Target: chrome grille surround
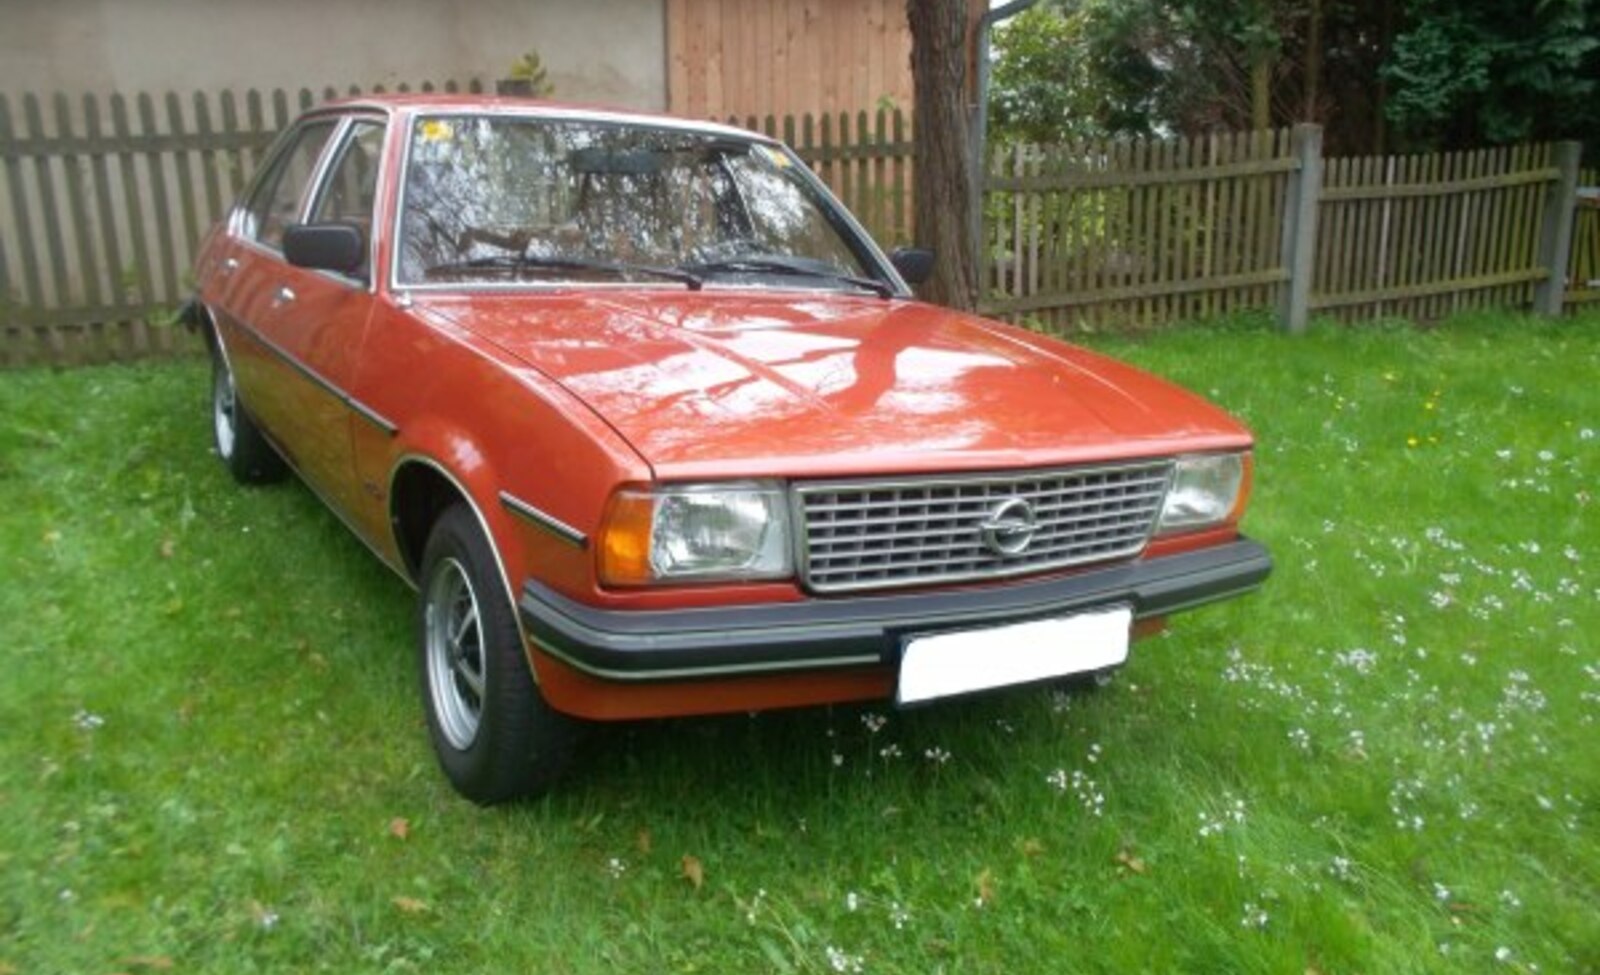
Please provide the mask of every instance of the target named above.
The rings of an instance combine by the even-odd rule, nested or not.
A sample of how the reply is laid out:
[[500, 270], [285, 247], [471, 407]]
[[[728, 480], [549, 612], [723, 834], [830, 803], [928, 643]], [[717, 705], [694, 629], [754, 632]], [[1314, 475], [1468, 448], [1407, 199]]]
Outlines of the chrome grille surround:
[[[1174, 461], [1166, 459], [1029, 471], [795, 482], [790, 486], [802, 578], [809, 591], [827, 593], [995, 579], [1132, 556], [1142, 550], [1152, 534], [1173, 474]], [[1037, 519], [1037, 529], [1024, 551], [1007, 556], [984, 545], [982, 526], [1000, 507], [1016, 497], [1029, 503]]]

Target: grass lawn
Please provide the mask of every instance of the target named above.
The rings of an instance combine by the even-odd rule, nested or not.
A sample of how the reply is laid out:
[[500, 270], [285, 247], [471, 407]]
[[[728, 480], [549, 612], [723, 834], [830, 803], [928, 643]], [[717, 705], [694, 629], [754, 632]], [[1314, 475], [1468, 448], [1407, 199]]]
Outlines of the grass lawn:
[[1598, 972], [1600, 961], [1600, 318], [1556, 324], [1486, 315], [1433, 330], [1322, 327], [1297, 340], [1245, 323], [1093, 343], [1209, 394], [1251, 423], [1261, 442], [1249, 532], [1274, 550], [1278, 570], [1260, 595], [1178, 617], [1108, 685], [1086, 694], [1028, 690], [898, 714], [888, 705], [606, 727], [591, 737], [576, 776], [548, 800], [483, 812], [454, 797], [428, 751], [414, 669], [410, 594], [297, 481], [257, 491], [235, 488], [209, 451], [205, 367], [197, 362], [0, 376], [0, 973], [329, 971], [506, 972]]

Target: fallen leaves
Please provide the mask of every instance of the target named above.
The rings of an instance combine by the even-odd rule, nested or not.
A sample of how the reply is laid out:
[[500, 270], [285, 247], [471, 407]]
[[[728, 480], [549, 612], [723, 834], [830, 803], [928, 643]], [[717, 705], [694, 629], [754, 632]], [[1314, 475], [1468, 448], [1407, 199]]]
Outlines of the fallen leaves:
[[695, 890], [700, 890], [704, 883], [704, 869], [700, 859], [686, 853], [681, 859], [681, 874]]
[[1145, 874], [1148, 869], [1147, 864], [1139, 857], [1135, 855], [1129, 850], [1125, 848], [1117, 853], [1114, 860], [1121, 868], [1134, 874], [1141, 875]]
[[974, 881], [977, 892], [976, 902], [980, 907], [985, 906], [994, 900], [995, 893], [995, 881], [991, 869], [984, 868]]
[[[136, 956], [122, 959], [120, 963], [131, 970], [140, 971], [170, 971], [174, 966], [173, 960], [169, 956], [160, 955], [156, 956]], [[0, 975], [6, 971], [0, 966]]]
[[653, 841], [651, 833], [648, 828], [641, 828], [638, 832], [636, 838], [636, 846], [641, 856], [649, 856], [653, 848]]
[[388, 822], [387, 831], [390, 836], [402, 841], [408, 839], [410, 831], [410, 825], [409, 820], [403, 817], [394, 817]]
[[430, 912], [430, 908], [427, 903], [419, 899], [403, 895], [393, 897], [390, 902], [403, 913], [410, 915], [417, 915]]

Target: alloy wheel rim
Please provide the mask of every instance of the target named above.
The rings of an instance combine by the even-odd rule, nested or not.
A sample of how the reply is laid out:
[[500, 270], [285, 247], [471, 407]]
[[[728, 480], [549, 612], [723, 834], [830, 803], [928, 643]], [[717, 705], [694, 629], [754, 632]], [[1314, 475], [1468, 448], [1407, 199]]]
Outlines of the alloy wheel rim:
[[486, 682], [485, 656], [479, 607], [474, 590], [463, 566], [455, 558], [444, 558], [436, 565], [428, 583], [425, 608], [426, 667], [429, 690], [440, 730], [450, 745], [458, 750], [466, 750], [475, 741], [480, 725]]

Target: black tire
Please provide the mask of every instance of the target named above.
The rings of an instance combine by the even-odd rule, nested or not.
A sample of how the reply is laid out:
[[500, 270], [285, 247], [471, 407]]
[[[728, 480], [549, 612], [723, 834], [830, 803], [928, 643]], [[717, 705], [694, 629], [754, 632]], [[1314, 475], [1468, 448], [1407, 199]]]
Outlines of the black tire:
[[445, 510], [434, 524], [422, 557], [417, 616], [421, 689], [430, 737], [441, 768], [459, 794], [483, 806], [547, 792], [569, 764], [579, 735], [576, 721], [551, 709], [534, 683], [519, 631], [492, 552], [472, 511], [458, 503]]
[[287, 465], [266, 439], [239, 400], [231, 368], [214, 335], [211, 340], [212, 374], [211, 405], [213, 437], [217, 454], [237, 482], [248, 484], [260, 484], [281, 480], [287, 472]]

